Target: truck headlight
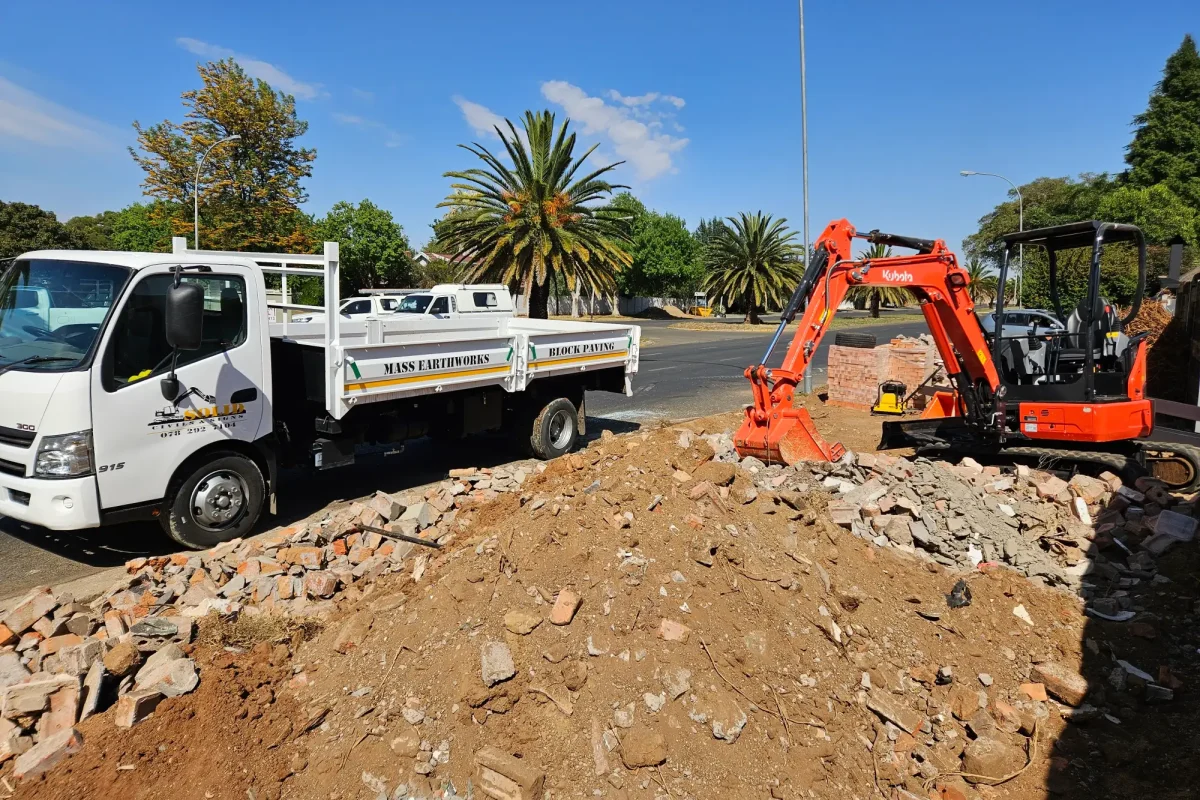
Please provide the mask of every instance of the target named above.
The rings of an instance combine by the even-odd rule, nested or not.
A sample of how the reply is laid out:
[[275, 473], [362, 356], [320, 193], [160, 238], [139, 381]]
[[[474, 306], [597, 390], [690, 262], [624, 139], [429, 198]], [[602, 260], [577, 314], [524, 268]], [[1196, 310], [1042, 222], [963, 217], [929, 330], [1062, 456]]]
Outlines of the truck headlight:
[[35, 463], [34, 475], [39, 477], [60, 478], [80, 477], [93, 473], [93, 453], [92, 432], [87, 430], [79, 432], [56, 436], [43, 437], [39, 446]]

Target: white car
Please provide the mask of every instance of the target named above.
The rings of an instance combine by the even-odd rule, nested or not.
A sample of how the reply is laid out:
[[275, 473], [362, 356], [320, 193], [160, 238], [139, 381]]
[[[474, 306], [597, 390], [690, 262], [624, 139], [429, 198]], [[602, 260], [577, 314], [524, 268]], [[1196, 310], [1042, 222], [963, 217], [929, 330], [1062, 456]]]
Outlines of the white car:
[[[407, 318], [423, 316], [439, 319], [460, 318], [477, 314], [513, 314], [514, 307], [511, 295], [507, 287], [497, 284], [466, 285], [462, 284], [440, 284], [428, 290], [418, 290], [402, 294], [376, 295], [356, 298], [342, 304], [342, 319], [354, 320], [372, 317], [401, 315]], [[293, 317], [292, 322], [324, 322], [325, 316], [321, 313], [305, 313]]]
[[[355, 320], [395, 313], [404, 297], [399, 295], [374, 295], [366, 297], [359, 297], [344, 302], [341, 307], [341, 318], [349, 320]], [[324, 322], [325, 316], [322, 312], [298, 314], [292, 317], [292, 322]]]
[[[1001, 329], [1004, 338], [1044, 334], [1065, 333], [1066, 327], [1051, 312], [1039, 309], [1004, 310], [1004, 319]], [[995, 312], [980, 317], [980, 324], [985, 333], [990, 336], [994, 333], [996, 320]]]

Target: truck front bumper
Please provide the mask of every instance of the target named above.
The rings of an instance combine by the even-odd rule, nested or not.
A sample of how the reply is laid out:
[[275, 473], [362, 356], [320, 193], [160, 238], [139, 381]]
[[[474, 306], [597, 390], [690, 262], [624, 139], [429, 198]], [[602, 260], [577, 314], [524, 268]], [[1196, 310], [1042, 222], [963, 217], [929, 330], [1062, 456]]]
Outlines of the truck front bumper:
[[18, 477], [0, 473], [0, 516], [14, 519], [54, 530], [71, 530], [99, 527], [101, 520], [95, 476], [53, 480]]

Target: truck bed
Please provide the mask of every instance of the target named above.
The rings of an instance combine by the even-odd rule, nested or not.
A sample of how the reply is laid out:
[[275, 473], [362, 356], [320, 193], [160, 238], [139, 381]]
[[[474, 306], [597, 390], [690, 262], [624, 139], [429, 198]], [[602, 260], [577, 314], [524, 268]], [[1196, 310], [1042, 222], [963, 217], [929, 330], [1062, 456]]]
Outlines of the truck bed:
[[362, 321], [337, 320], [331, 333], [324, 321], [308, 323], [284, 322], [270, 323], [270, 335], [281, 342], [300, 346], [309, 393], [321, 382], [327, 413], [339, 420], [354, 406], [463, 389], [497, 385], [508, 392], [523, 392], [531, 382], [541, 379], [617, 368], [624, 371], [626, 394], [630, 392], [630, 377], [637, 371], [641, 328], [637, 325], [532, 319], [483, 313], [477, 317], [442, 320], [391, 318], [384, 317]]

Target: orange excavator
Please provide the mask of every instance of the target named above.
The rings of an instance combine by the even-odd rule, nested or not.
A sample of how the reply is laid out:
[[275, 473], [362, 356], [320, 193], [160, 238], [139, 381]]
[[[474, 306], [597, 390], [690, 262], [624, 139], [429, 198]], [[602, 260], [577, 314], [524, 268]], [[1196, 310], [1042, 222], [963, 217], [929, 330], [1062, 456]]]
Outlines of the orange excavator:
[[[1173, 486], [1191, 488], [1200, 482], [1200, 450], [1183, 445], [1157, 445], [1147, 440], [1153, 429], [1153, 404], [1146, 396], [1146, 345], [1143, 334], [1127, 338], [1123, 327], [1137, 314], [1145, 287], [1146, 249], [1143, 233], [1133, 225], [1089, 221], [1015, 233], [1004, 237], [1006, 248], [998, 281], [1005, 287], [1009, 253], [1019, 245], [1044, 248], [1048, 256], [1051, 295], [1062, 327], [1010, 337], [998, 322], [993, 333], [984, 332], [968, 290], [969, 277], [944, 242], [872, 231], [860, 234], [845, 218], [829, 223], [815, 243], [813, 255], [781, 316], [780, 324], [761, 362], [745, 370], [754, 398], [733, 441], [739, 454], [770, 462], [837, 461], [846, 453], [841, 444], [823, 439], [807, 410], [792, 405], [797, 386], [849, 289], [860, 285], [905, 288], [916, 297], [953, 388], [937, 391], [919, 419], [885, 423], [881, 449], [909, 447], [988, 455], [1001, 453], [1095, 463], [1126, 473], [1155, 461], [1176, 477]], [[1138, 253], [1138, 283], [1131, 310], [1122, 318], [1100, 292], [1100, 261], [1105, 245], [1133, 245]], [[1087, 295], [1066, 314], [1059, 301], [1059, 255], [1064, 251], [1092, 248]], [[854, 239], [915, 251], [911, 254], [873, 258], [853, 257], [851, 250]], [[780, 368], [765, 366], [785, 330], [803, 308], [797, 328]], [[1004, 320], [1004, 299], [1001, 291], [994, 319]]]

